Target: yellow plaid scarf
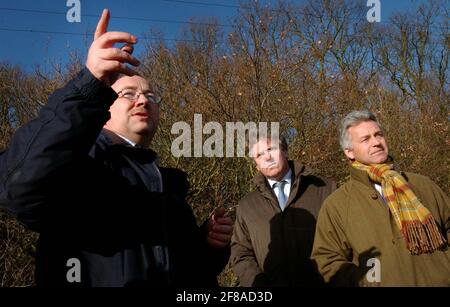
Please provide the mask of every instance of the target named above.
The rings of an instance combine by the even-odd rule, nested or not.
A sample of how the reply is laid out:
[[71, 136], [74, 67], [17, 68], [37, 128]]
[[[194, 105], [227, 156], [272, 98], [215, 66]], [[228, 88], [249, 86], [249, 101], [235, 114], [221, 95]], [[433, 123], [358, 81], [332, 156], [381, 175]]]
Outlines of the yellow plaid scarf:
[[433, 217], [429, 210], [423, 205], [411, 189], [409, 185], [406, 181], [398, 172], [394, 171], [392, 164], [375, 164], [368, 166], [355, 161], [351, 165], [357, 169], [366, 171], [373, 182], [381, 184], [384, 197], [387, 203], [391, 213], [406, 242], [407, 247], [411, 254], [416, 255], [424, 253], [431, 253], [443, 247], [447, 243], [439, 230]]

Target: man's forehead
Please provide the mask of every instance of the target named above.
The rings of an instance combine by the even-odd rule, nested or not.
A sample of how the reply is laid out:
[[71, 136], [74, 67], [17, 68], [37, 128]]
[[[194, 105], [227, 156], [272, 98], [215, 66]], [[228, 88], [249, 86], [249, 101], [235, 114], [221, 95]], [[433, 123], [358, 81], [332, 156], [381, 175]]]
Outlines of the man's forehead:
[[349, 128], [349, 130], [351, 133], [362, 134], [368, 133], [370, 132], [379, 131], [382, 129], [381, 128], [377, 122], [371, 121], [363, 121]]
[[132, 88], [144, 90], [152, 90], [152, 88], [150, 84], [147, 80], [142, 77], [138, 76], [124, 76], [120, 78], [112, 85], [113, 90], [119, 91], [125, 88]]
[[265, 150], [267, 147], [271, 146], [271, 142], [272, 142], [270, 138], [265, 139], [265, 138], [263, 139], [259, 139], [253, 146], [253, 150], [257, 150], [257, 151], [261, 150]]

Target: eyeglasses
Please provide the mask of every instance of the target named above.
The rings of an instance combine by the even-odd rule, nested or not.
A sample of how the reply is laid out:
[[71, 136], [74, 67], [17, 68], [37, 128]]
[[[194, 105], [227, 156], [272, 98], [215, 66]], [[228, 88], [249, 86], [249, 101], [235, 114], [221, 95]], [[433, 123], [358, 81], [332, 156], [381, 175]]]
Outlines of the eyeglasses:
[[160, 105], [162, 101], [162, 98], [153, 94], [154, 93], [147, 92], [149, 93], [144, 93], [129, 89], [128, 89], [123, 90], [118, 92], [119, 98], [124, 98], [130, 101], [134, 102], [138, 100], [140, 96], [140, 95], [144, 95], [147, 100], [151, 103], [153, 104]]

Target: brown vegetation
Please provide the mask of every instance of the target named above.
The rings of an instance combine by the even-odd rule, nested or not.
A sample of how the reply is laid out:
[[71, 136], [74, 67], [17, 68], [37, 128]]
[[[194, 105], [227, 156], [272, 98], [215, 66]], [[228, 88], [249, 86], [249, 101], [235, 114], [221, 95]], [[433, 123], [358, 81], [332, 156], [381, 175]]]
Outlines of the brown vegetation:
[[[251, 7], [242, 8], [232, 30], [226, 34], [219, 25], [192, 25], [185, 33], [185, 41], [169, 46], [163, 41], [150, 44], [141, 59], [143, 63], [142, 73], [151, 80], [164, 98], [160, 127], [152, 146], [159, 154], [161, 165], [181, 168], [188, 173], [191, 185], [189, 200], [199, 221], [205, 219], [214, 207], [224, 204], [232, 212], [241, 197], [251, 189], [250, 180], [254, 173], [251, 161], [245, 158], [174, 158], [170, 151], [172, 142], [177, 136], [170, 133], [174, 122], [185, 121], [192, 125], [195, 112], [203, 115], [203, 122], [216, 121], [225, 126], [225, 122], [280, 122], [282, 131], [290, 141], [289, 158], [300, 160], [322, 174], [343, 182], [347, 175], [346, 163], [338, 145], [337, 130], [340, 119], [351, 110], [368, 108], [377, 114], [386, 131], [391, 153], [401, 168], [429, 176], [448, 194], [450, 190], [450, 153], [449, 118], [450, 112], [449, 55], [450, 49], [449, 12], [443, 1], [432, 1], [414, 11], [407, 11], [396, 14], [385, 24], [369, 24], [365, 18], [367, 8], [364, 1], [311, 1], [299, 6], [281, 1], [275, 9], [269, 9], [251, 1]], [[56, 68], [54, 74], [24, 74], [18, 69], [3, 63], [0, 67], [0, 149], [5, 148], [13, 131], [32, 118], [51, 92], [74, 74], [81, 62], [74, 60], [66, 73]], [[3, 213], [0, 217], [0, 281], [2, 286], [24, 286], [32, 283], [32, 265], [33, 237]], [[236, 279], [227, 268], [221, 277], [221, 285], [236, 285]]]

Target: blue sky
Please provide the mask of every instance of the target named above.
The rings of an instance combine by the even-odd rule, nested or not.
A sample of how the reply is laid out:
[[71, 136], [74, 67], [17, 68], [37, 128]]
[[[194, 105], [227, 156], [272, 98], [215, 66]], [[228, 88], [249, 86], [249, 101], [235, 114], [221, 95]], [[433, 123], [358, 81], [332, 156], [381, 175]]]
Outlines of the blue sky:
[[[232, 7], [239, 4], [239, 0], [200, 0], [184, 1], [162, 0], [81, 0], [81, 23], [69, 23], [66, 19], [66, 13], [70, 8], [66, 6], [67, 0], [0, 0], [0, 33], [2, 44], [0, 51], [0, 61], [6, 61], [13, 65], [18, 65], [26, 71], [32, 71], [36, 65], [47, 67], [51, 61], [66, 63], [68, 52], [76, 50], [84, 55], [92, 38], [81, 35], [68, 35], [47, 33], [29, 32], [29, 30], [40, 31], [76, 33], [91, 33], [95, 28], [98, 18], [92, 15], [100, 15], [103, 8], [109, 8], [112, 16], [109, 29], [125, 31], [141, 36], [150, 29], [159, 29], [167, 39], [180, 38], [180, 29], [184, 26], [181, 22], [185, 22], [193, 18], [204, 18], [213, 17], [218, 19], [221, 24], [230, 24], [230, 21], [237, 12], [237, 8]], [[382, 21], [387, 21], [388, 16], [395, 10], [404, 10], [427, 0], [380, 0]], [[127, 20], [114, 17], [149, 18], [153, 20]], [[139, 44], [135, 50], [138, 55], [143, 49], [143, 44]], [[263, 3], [274, 3], [277, 1], [259, 0]], [[366, 3], [366, 0], [354, 0]], [[45, 11], [48, 13], [40, 13], [36, 11]], [[208, 5], [199, 5], [200, 2]], [[155, 21], [166, 20], [167, 22]]]

